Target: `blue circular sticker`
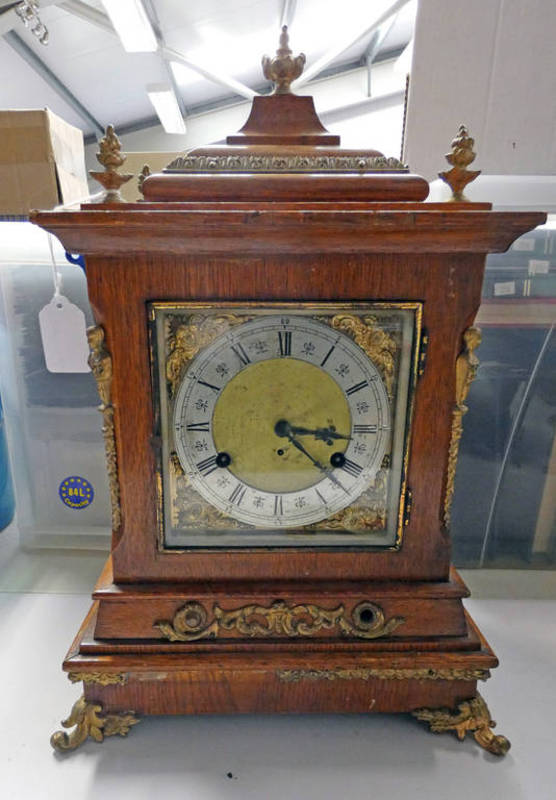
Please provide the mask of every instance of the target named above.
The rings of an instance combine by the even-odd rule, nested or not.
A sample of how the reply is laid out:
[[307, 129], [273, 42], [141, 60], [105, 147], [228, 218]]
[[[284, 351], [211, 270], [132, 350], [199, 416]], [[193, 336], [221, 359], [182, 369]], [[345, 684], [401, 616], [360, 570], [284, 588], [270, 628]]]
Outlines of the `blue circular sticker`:
[[94, 496], [94, 489], [90, 482], [84, 478], [77, 476], [71, 476], [64, 479], [59, 486], [59, 495], [62, 502], [67, 506], [73, 509], [80, 510], [86, 508], [93, 502]]

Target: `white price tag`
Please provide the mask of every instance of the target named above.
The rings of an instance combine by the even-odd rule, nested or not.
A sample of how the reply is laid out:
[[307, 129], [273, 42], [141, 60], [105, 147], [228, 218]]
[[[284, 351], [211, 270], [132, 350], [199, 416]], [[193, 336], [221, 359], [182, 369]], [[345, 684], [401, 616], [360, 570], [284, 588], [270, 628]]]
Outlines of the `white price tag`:
[[85, 373], [90, 371], [88, 364], [89, 348], [86, 333], [86, 324], [84, 312], [73, 304], [64, 295], [55, 295], [49, 304], [44, 307], [39, 314], [39, 322], [43, 348], [46, 364], [48, 371], [55, 373]]
[[534, 251], [535, 247], [535, 239], [531, 237], [521, 237], [514, 242], [511, 249], [518, 251]]
[[529, 275], [543, 274], [547, 274], [549, 271], [550, 261], [546, 260], [530, 259], [528, 263], [528, 271]]
[[499, 282], [494, 284], [494, 296], [515, 295], [515, 281], [509, 281], [505, 282]]

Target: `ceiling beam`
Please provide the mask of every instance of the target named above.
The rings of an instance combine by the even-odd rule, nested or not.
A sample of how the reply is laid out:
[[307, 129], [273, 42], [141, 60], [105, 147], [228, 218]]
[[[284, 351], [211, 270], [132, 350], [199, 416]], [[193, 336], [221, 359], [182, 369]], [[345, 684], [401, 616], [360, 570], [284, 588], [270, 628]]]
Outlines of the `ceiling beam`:
[[50, 69], [34, 51], [13, 31], [9, 31], [3, 35], [4, 39], [21, 58], [69, 105], [81, 118], [91, 128], [98, 134], [104, 135], [104, 128], [70, 91], [67, 87]]
[[252, 99], [257, 93], [242, 83], [236, 80], [227, 74], [216, 71], [185, 55], [165, 45], [161, 48], [164, 57], [171, 61], [180, 63], [192, 69], [204, 77], [213, 82], [232, 90], [233, 92], [248, 99]]
[[283, 0], [282, 4], [282, 8], [280, 18], [280, 29], [285, 25], [289, 27], [292, 25], [296, 9], [297, 0]]
[[373, 35], [365, 54], [365, 58], [367, 69], [367, 95], [371, 98], [372, 92], [372, 65], [384, 41], [392, 29], [396, 21], [398, 14], [394, 13], [386, 23], [376, 30]]
[[358, 44], [369, 36], [379, 28], [394, 14], [395, 14], [411, 0], [394, 0], [382, 14], [375, 18], [373, 22], [358, 32], [355, 36], [351, 35], [338, 40], [337, 44], [304, 71], [302, 75], [292, 83], [292, 88], [296, 89], [313, 79], [329, 65], [333, 61], [349, 49]]
[[405, 90], [399, 90], [388, 94], [365, 98], [365, 99], [351, 103], [336, 107], [320, 113], [319, 117], [325, 125], [331, 125], [358, 116], [403, 104], [405, 95]]
[[108, 16], [95, 8], [80, 0], [64, 0], [62, 3], [58, 0], [57, 5], [65, 11], [90, 23], [109, 33], [117, 36]]

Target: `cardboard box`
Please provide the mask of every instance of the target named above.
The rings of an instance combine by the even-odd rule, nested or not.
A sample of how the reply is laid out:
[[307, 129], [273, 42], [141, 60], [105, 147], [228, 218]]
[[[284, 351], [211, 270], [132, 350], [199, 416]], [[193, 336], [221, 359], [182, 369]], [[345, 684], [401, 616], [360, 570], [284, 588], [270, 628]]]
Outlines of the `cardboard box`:
[[67, 123], [49, 110], [12, 110], [0, 111], [0, 216], [27, 216], [31, 209], [50, 209], [58, 205], [78, 201], [86, 197], [89, 193], [85, 170], [83, 136], [82, 131]]

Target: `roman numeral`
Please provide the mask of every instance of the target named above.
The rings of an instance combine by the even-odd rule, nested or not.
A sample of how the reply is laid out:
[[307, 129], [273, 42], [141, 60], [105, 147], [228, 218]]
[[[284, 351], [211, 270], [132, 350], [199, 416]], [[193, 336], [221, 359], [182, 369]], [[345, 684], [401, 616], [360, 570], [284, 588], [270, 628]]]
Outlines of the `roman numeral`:
[[229, 497], [229, 501], [236, 504], [239, 507], [248, 488], [242, 485], [244, 484], [238, 483], [233, 491]]
[[275, 495], [274, 508], [274, 516], [283, 515], [283, 499], [281, 495]]
[[281, 356], [290, 356], [291, 354], [292, 332], [283, 332], [278, 332], [280, 353]]
[[349, 474], [354, 477], [358, 477], [362, 471], [362, 467], [358, 464], [346, 458], [344, 463], [341, 468]]
[[218, 468], [216, 461], [216, 457], [217, 456], [213, 455], [197, 463], [196, 466], [200, 473], [205, 477], [210, 474]]
[[202, 422], [200, 423], [193, 423], [186, 425], [186, 430], [188, 431], [209, 432], [209, 422]]
[[202, 380], [198, 380], [198, 384], [201, 384], [211, 389], [216, 392], [220, 392], [220, 387], [218, 387]]
[[377, 424], [355, 424], [353, 427], [353, 434], [373, 434], [377, 433]]
[[244, 348], [240, 343], [235, 344], [237, 345], [232, 345], [231, 348], [242, 364], [246, 365], [250, 363], [250, 360], [247, 353]]
[[321, 367], [324, 366], [326, 362], [332, 353], [335, 348], [335, 345], [332, 345], [332, 346], [327, 353], [322, 361], [320, 365]]
[[326, 505], [327, 502], [325, 498], [320, 492], [319, 490], [315, 488], [315, 491], [322, 503]]
[[367, 380], [359, 382], [361, 383], [359, 383], [354, 385], [345, 391], [347, 395], [351, 395], [359, 391], [365, 387], [369, 385]]

